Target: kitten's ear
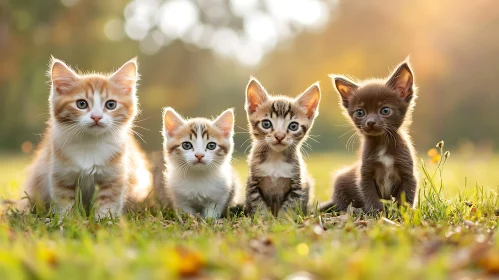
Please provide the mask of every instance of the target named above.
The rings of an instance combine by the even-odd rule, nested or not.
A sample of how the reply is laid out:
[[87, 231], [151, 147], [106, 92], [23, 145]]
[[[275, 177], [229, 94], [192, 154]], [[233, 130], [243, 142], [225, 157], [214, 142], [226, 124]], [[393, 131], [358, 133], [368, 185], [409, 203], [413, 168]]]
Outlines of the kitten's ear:
[[133, 58], [127, 62], [123, 65], [114, 73], [109, 77], [110, 82], [111, 81], [119, 87], [120, 87], [125, 94], [135, 93], [136, 89], [136, 84], [139, 78], [137, 60], [136, 58]]
[[342, 99], [342, 104], [346, 109], [349, 105], [348, 101], [353, 94], [353, 92], [357, 90], [358, 89], [358, 85], [357, 85], [353, 82], [345, 78], [345, 77], [330, 75], [330, 77], [332, 80], [336, 88]]
[[407, 101], [410, 101], [412, 97], [414, 91], [413, 86], [414, 82], [413, 81], [413, 75], [412, 71], [408, 62], [404, 62], [400, 64], [392, 74], [386, 83], [387, 86], [399, 92], [401, 97], [402, 98]]
[[245, 107], [247, 112], [250, 114], [254, 113], [259, 105], [264, 102], [268, 100], [268, 94], [264, 88], [257, 79], [251, 77], [249, 82], [246, 88], [246, 105]]
[[228, 109], [218, 116], [213, 122], [213, 124], [223, 132], [225, 137], [229, 137], [233, 134], [234, 124], [234, 114], [233, 109]]
[[71, 68], [62, 61], [52, 57], [51, 60], [51, 67], [49, 75], [50, 75], [53, 88], [55, 92], [62, 95], [67, 94], [75, 87], [78, 81], [79, 77]]
[[163, 125], [165, 133], [165, 135], [169, 137], [173, 137], [178, 129], [185, 124], [185, 121], [173, 108], [169, 107], [164, 109], [163, 114]]
[[318, 108], [321, 96], [320, 88], [318, 83], [315, 83], [308, 88], [301, 94], [296, 98], [296, 102], [300, 107], [305, 108], [306, 112], [308, 118], [311, 119], [316, 117], [318, 113]]

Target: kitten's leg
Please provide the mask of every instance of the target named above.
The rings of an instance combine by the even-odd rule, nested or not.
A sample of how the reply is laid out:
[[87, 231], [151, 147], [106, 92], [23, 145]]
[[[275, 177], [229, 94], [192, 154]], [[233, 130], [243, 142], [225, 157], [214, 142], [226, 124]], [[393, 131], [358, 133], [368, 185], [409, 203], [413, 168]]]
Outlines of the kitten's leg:
[[306, 215], [307, 213], [308, 194], [309, 188], [302, 188], [299, 180], [293, 179], [291, 182], [291, 189], [288, 194], [286, 199], [283, 203], [279, 212], [279, 216], [285, 213], [296, 210], [301, 211]]
[[363, 208], [362, 198], [358, 190], [357, 183], [356, 168], [352, 168], [338, 173], [335, 179], [332, 200], [330, 203], [324, 204], [323, 209], [324, 207], [326, 211], [329, 208], [334, 207], [333, 211], [347, 211], [349, 204], [356, 208]]
[[247, 182], [246, 195], [246, 204], [247, 212], [251, 215], [255, 215], [257, 212], [263, 215], [268, 215], [268, 210], [259, 190], [259, 186], [260, 182], [259, 178], [255, 178], [250, 175]]
[[117, 177], [111, 177], [103, 178], [97, 182], [99, 186], [99, 189], [97, 193], [96, 200], [97, 208], [95, 214], [95, 218], [98, 219], [107, 218], [111, 217], [115, 218], [121, 215], [123, 206], [124, 200], [125, 189], [127, 184], [127, 178], [121, 174]]
[[396, 197], [397, 202], [400, 204], [401, 197], [401, 193], [404, 192], [405, 194], [406, 202], [410, 204], [412, 208], [413, 207], [414, 207], [415, 198], [417, 186], [417, 181], [413, 174], [412, 174], [403, 179], [402, 183], [399, 187], [398, 193]]
[[197, 215], [196, 209], [193, 207], [192, 207], [190, 203], [186, 201], [180, 201], [179, 197], [178, 199], [177, 197], [174, 202], [174, 208], [177, 209], [181, 210], [181, 211], [195, 216], [196, 215]]
[[205, 209], [204, 210], [204, 215], [202, 215], [206, 218], [212, 218], [216, 219], [220, 218], [221, 214], [223, 211], [224, 210], [223, 203], [222, 204], [218, 203], [209, 203]]
[[56, 210], [61, 216], [61, 217], [65, 215], [70, 211], [73, 206], [75, 202], [75, 191], [76, 187], [74, 178], [67, 178], [60, 174], [51, 174], [51, 195], [53, 200], [55, 204]]
[[364, 200], [364, 212], [374, 214], [378, 212], [383, 211], [384, 207], [381, 201], [377, 191], [376, 186], [373, 180], [361, 180], [360, 184], [360, 188], [362, 192]]

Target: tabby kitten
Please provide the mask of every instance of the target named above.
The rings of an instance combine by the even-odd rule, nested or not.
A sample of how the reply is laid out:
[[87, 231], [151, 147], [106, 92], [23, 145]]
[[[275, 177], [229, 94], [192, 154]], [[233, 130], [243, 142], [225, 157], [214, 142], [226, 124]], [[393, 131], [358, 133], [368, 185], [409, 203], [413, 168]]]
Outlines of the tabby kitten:
[[28, 201], [42, 207], [47, 207], [52, 201], [60, 213], [65, 214], [75, 204], [76, 188], [80, 188], [83, 201], [88, 208], [96, 187], [96, 218], [115, 217], [121, 215], [125, 200], [130, 207], [143, 201], [149, 194], [152, 180], [145, 157], [132, 134], [133, 121], [138, 111], [136, 88], [138, 76], [136, 59], [130, 60], [114, 73], [109, 75], [97, 74], [78, 74], [62, 61], [52, 58], [49, 73], [51, 80], [50, 99], [50, 119], [34, 161], [30, 167], [24, 190], [27, 195], [24, 205], [27, 206]]
[[306, 139], [315, 119], [318, 114], [318, 108], [320, 100], [320, 89], [318, 84], [312, 85], [295, 99], [283, 96], [270, 96], [259, 82], [251, 77], [246, 89], [246, 108], [252, 142], [252, 147], [248, 160], [250, 167], [246, 191], [246, 207], [249, 214], [253, 214], [257, 211], [264, 211], [269, 210], [276, 217], [290, 210], [297, 210], [307, 213], [307, 207], [309, 196], [313, 183], [308, 174], [300, 149], [302, 144]]
[[409, 136], [407, 130], [411, 122], [411, 117], [416, 97], [413, 74], [408, 62], [404, 62], [398, 66], [391, 76], [384, 80], [373, 80], [357, 84], [341, 76], [331, 76], [340, 96], [345, 115], [347, 115], [362, 137], [362, 157], [360, 163], [350, 168], [339, 172], [334, 183], [334, 191], [332, 201], [322, 204], [320, 209], [325, 210], [332, 207], [338, 211], [345, 211], [351, 203], [352, 207], [361, 208], [366, 212], [373, 213], [383, 210], [383, 205], [380, 199], [390, 200], [392, 197], [400, 205], [403, 193], [407, 202], [414, 206], [417, 184], [414, 162], [415, 152]]
[[197, 118], [185, 120], [171, 108], [166, 108], [163, 115], [164, 123], [163, 129], [164, 143], [164, 154], [166, 166], [165, 177], [166, 191], [174, 208], [195, 215], [199, 213], [204, 218], [219, 218], [225, 215], [229, 205], [233, 203], [238, 196], [240, 185], [238, 177], [231, 165], [231, 158], [234, 144], [233, 139], [234, 117], [232, 108], [225, 111], [213, 121], [203, 118]]

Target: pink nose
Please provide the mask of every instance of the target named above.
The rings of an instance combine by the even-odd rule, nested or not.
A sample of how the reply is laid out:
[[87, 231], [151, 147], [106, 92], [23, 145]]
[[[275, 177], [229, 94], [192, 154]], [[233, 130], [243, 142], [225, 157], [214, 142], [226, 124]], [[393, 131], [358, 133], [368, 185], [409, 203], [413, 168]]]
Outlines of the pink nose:
[[282, 143], [281, 142], [285, 137], [285, 135], [277, 134], [276, 133], [275, 138], [278, 142], [278, 143]]
[[93, 119], [96, 124], [98, 124], [98, 123], [102, 118], [102, 116], [91, 116], [92, 120]]
[[199, 160], [197, 161], [201, 161], [204, 156], [204, 154], [195, 154], [195, 157]]

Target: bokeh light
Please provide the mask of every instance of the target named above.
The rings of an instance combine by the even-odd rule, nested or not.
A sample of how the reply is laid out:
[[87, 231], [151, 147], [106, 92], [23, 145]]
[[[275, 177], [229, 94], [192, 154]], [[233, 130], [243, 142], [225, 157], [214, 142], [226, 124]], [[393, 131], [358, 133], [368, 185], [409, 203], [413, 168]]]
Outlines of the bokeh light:
[[[323, 27], [328, 21], [329, 9], [336, 5], [336, 1], [327, 2], [315, 0], [247, 0], [231, 0], [228, 4], [224, 1], [210, 0], [212, 1], [174, 0], [163, 1], [155, 0], [134, 0], [125, 8], [125, 29], [127, 34], [131, 39], [140, 41], [140, 48], [143, 53], [151, 55], [157, 52], [164, 45], [151, 38], [148, 34], [158, 29], [164, 34], [166, 41], [181, 40], [187, 43], [193, 44], [202, 49], [208, 48], [218, 55], [231, 58], [244, 65], [251, 66], [257, 65], [266, 54], [274, 49], [279, 42], [297, 34], [308, 28], [313, 29]], [[230, 24], [233, 19], [228, 15], [231, 10], [240, 22], [239, 28]]]

